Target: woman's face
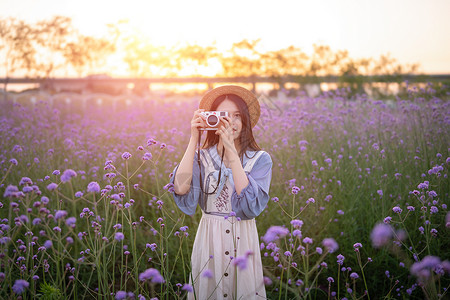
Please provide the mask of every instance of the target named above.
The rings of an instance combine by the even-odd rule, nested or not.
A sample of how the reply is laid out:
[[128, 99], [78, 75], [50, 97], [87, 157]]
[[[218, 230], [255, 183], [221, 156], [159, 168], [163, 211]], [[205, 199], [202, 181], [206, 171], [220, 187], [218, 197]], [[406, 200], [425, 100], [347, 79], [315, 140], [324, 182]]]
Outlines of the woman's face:
[[242, 123], [241, 114], [236, 104], [232, 101], [228, 99], [223, 100], [216, 109], [218, 111], [224, 111], [228, 112], [230, 120], [231, 120], [231, 126], [233, 130], [233, 137], [235, 141], [240, 135], [242, 128]]

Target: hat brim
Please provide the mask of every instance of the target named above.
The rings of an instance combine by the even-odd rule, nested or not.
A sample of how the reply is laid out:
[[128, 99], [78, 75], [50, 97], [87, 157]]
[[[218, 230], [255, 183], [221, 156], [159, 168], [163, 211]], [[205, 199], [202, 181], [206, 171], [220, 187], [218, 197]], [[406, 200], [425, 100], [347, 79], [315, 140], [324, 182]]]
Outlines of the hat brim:
[[257, 123], [259, 119], [260, 115], [260, 105], [258, 100], [256, 96], [251, 92], [245, 88], [235, 85], [225, 85], [213, 89], [207, 92], [202, 98], [199, 105], [200, 109], [210, 110], [213, 103], [218, 97], [229, 94], [233, 94], [243, 99], [247, 106], [249, 111], [251, 127], [253, 128]]

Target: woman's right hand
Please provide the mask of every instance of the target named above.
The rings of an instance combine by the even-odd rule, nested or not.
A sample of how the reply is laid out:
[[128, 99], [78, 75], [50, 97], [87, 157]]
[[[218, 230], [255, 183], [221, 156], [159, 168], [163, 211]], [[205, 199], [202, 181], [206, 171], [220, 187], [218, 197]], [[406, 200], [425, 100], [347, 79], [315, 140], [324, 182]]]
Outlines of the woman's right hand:
[[205, 118], [201, 115], [201, 112], [206, 111], [203, 109], [199, 109], [195, 111], [193, 117], [191, 121], [191, 138], [194, 139], [195, 142], [199, 142], [198, 141], [200, 135], [199, 132], [199, 129], [207, 127], [206, 126]]

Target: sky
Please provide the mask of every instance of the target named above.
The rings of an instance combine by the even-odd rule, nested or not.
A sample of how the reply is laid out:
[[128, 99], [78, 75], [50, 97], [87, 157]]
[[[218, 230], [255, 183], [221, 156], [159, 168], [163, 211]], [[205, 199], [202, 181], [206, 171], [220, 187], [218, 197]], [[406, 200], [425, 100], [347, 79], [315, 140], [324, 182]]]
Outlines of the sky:
[[182, 43], [198, 44], [204, 46], [214, 44], [220, 49], [229, 49], [233, 43], [246, 39], [261, 39], [260, 46], [266, 50], [277, 50], [292, 45], [300, 48], [307, 53], [311, 53], [313, 44], [329, 45], [332, 50], [348, 50], [351, 57], [356, 58], [378, 57], [384, 54], [389, 54], [403, 64], [419, 63], [423, 73], [450, 74], [450, 0], [378, 0], [374, 1], [362, 0], [271, 0], [237, 0], [220, 1], [210, 0], [121, 0], [0, 0], [0, 18], [12, 16], [31, 22], [47, 19], [56, 15], [71, 17], [74, 25], [84, 34], [100, 36], [107, 33], [107, 24], [114, 24], [121, 20], [128, 20], [128, 24], [141, 32], [157, 45], [171, 46]]

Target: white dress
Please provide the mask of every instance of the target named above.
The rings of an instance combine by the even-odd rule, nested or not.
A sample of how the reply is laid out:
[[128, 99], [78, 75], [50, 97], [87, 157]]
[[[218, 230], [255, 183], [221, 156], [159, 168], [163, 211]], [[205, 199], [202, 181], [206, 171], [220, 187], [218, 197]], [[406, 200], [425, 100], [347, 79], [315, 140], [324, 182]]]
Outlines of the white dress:
[[[191, 259], [192, 270], [190, 282], [194, 289], [194, 293], [188, 293], [188, 299], [266, 299], [262, 265], [259, 246], [259, 239], [255, 219], [243, 220], [238, 221], [235, 216], [224, 218], [232, 212], [231, 198], [234, 186], [231, 172], [228, 168], [228, 174], [222, 174], [226, 180], [222, 188], [217, 189], [216, 194], [208, 195], [206, 201], [206, 207], [204, 207], [194, 243]], [[205, 175], [217, 173], [212, 162], [213, 158], [205, 151], [205, 157], [202, 161]], [[251, 172], [254, 164], [264, 151], [260, 151], [252, 158], [247, 161], [244, 170], [247, 174]], [[210, 176], [208, 185], [210, 190], [217, 186], [217, 178]], [[236, 265], [237, 260], [241, 263]]]

